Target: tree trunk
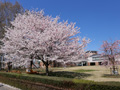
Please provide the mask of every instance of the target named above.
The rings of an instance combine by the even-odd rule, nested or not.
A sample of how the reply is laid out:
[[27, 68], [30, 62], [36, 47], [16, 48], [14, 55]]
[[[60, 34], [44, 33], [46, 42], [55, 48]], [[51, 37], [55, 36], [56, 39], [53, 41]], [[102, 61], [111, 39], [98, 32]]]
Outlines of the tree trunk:
[[44, 65], [46, 66], [46, 74], [48, 77], [49, 73], [48, 64]]
[[49, 75], [49, 71], [48, 67], [49, 65], [48, 60], [46, 61], [44, 61], [44, 58], [40, 58], [43, 63], [44, 63], [46, 70], [46, 75], [48, 76]]
[[33, 61], [30, 61], [30, 70], [32, 70]]
[[12, 68], [11, 62], [9, 62], [7, 63], [8, 67], [8, 72], [10, 72]]
[[114, 64], [113, 67], [113, 73], [115, 76], [116, 72], [115, 74], [116, 70]]
[[49, 74], [49, 69], [48, 68], [49, 64], [47, 59], [45, 66], [46, 66], [46, 74], [48, 77]]

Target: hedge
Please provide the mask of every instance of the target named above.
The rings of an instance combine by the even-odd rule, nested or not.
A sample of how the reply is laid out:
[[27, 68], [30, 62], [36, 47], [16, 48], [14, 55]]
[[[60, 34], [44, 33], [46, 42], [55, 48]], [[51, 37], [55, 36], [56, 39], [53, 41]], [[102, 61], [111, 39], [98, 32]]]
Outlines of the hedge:
[[62, 90], [66, 89], [75, 90], [120, 90], [120, 83], [114, 84], [114, 82], [97, 82], [85, 80], [71, 79], [56, 77], [43, 76], [37, 75], [32, 75], [20, 74], [12, 73], [0, 72], [0, 82], [1, 82], [12, 85], [13, 86], [20, 88], [23, 90]]

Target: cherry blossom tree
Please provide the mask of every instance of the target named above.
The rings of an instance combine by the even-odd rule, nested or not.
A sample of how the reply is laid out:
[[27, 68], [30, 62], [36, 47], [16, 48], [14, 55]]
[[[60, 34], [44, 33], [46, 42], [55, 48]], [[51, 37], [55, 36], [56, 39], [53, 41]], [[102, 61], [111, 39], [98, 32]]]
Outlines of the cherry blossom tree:
[[118, 63], [119, 65], [120, 59], [120, 40], [118, 40], [113, 42], [103, 41], [102, 47], [101, 45], [102, 54], [104, 58], [104, 60], [105, 60], [103, 64], [106, 65], [112, 66], [112, 70], [113, 68], [112, 73], [115, 74], [116, 74], [116, 70]]
[[50, 63], [50, 62], [55, 60], [58, 62], [65, 62], [63, 63], [69, 62], [73, 62], [77, 61], [78, 57], [83, 57], [85, 53], [85, 49], [86, 45], [91, 41], [88, 39], [75, 36], [76, 34], [80, 33], [78, 27], [75, 27], [75, 23], [70, 23], [69, 25], [67, 21], [63, 22], [59, 22], [59, 18], [58, 16], [54, 18], [53, 17], [44, 15], [44, 14], [43, 10], [40, 11], [28, 11], [23, 14], [18, 14], [15, 20], [12, 22], [10, 23], [14, 26], [12, 27], [7, 27], [5, 37], [2, 41], [4, 42], [4, 45], [1, 50], [7, 55], [5, 56], [7, 59], [7, 60], [12, 62], [13, 65], [17, 67], [20, 66], [30, 66], [26, 64], [30, 64], [27, 62], [31, 62], [34, 58], [38, 59], [42, 61], [46, 67], [46, 73], [48, 76], [48, 67]]

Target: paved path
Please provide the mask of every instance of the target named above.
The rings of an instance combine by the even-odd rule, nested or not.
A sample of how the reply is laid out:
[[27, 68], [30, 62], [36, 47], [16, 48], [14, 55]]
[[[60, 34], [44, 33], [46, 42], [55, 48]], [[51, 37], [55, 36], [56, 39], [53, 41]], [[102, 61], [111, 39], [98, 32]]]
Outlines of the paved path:
[[0, 83], [0, 90], [22, 90], [20, 89], [16, 88], [12, 86], [6, 84]]

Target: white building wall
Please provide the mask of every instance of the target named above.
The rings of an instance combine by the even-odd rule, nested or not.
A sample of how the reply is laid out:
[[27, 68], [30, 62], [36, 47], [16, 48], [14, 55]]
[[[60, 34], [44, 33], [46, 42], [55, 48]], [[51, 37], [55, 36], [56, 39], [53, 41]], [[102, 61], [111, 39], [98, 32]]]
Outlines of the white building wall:
[[88, 57], [88, 62], [93, 62], [92, 57]]

